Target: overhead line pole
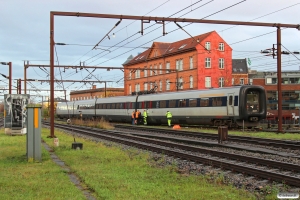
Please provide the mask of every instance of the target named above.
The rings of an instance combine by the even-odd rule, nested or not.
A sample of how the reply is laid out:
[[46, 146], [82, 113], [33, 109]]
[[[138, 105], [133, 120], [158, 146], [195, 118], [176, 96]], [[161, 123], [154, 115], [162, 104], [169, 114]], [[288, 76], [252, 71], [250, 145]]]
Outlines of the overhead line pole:
[[[184, 22], [194, 23], [217, 24], [234, 25], [257, 26], [267, 27], [288, 28], [295, 28], [300, 30], [300, 24], [285, 24], [273, 23], [251, 22], [235, 21], [213, 20], [198, 19], [182, 18], [174, 18], [143, 16], [121, 15], [103, 14], [89, 13], [71, 12], [67, 12], [51, 11], [50, 14], [50, 87], [51, 91], [50, 93], [51, 103], [50, 107], [51, 111], [50, 116], [50, 137], [55, 137], [54, 134], [54, 44], [55, 46], [54, 39], [54, 15], [61, 16], [68, 16], [83, 17], [104, 18], [117, 19], [124, 20], [122, 19], [134, 20], [138, 20], [159, 21], [163, 22], [167, 21], [172, 22]], [[277, 31], [277, 37], [280, 38], [280, 31]], [[280, 68], [281, 66], [278, 62], [276, 67]], [[279, 107], [278, 110], [281, 115], [281, 107]], [[283, 130], [278, 129], [279, 133]], [[280, 118], [283, 116], [277, 116]]]

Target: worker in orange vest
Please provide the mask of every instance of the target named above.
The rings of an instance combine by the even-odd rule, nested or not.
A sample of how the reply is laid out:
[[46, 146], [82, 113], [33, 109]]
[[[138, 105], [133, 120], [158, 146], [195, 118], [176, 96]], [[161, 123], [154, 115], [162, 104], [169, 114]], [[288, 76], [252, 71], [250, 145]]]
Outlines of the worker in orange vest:
[[135, 117], [135, 124], [137, 125], [138, 124], [138, 120], [139, 120], [141, 114], [139, 110], [136, 110], [138, 111], [134, 114], [136, 114]]
[[131, 114], [132, 121], [132, 125], [136, 124], [135, 123], [135, 111], [132, 111], [132, 116]]

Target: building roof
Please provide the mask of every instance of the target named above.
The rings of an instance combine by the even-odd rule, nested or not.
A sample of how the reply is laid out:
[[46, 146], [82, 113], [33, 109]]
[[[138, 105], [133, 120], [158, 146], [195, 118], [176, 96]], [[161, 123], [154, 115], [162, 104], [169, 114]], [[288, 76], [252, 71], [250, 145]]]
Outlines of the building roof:
[[157, 57], [164, 57], [169, 55], [176, 54], [188, 51], [189, 50], [195, 50], [197, 45], [200, 43], [211, 34], [216, 31], [212, 31], [210, 32], [195, 36], [193, 38], [189, 37], [189, 38], [178, 41], [172, 43], [158, 42], [153, 42], [152, 46], [150, 48], [136, 56], [129, 61], [128, 60], [127, 58], [126, 62], [122, 65], [127, 66], [135, 64], [149, 60], [149, 56], [153, 50], [154, 49], [158, 51]]
[[246, 59], [232, 59], [232, 73], [235, 74], [248, 74], [248, 70], [247, 61]]
[[[79, 94], [83, 94], [93, 92], [105, 92], [105, 88], [98, 88], [94, 89], [82, 90], [72, 91], [71, 90], [70, 95]], [[106, 88], [106, 91], [109, 92], [124, 92], [124, 88]]]

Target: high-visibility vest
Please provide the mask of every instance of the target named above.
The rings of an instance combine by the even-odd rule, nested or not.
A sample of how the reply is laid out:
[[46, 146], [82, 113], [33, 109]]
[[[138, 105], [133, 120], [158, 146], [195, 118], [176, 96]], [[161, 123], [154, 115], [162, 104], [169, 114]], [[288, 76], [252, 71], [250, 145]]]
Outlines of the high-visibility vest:
[[136, 113], [136, 118], [140, 118], [139, 117], [140, 112], [138, 110]]
[[135, 118], [135, 112], [132, 112], [132, 118]]
[[143, 113], [144, 118], [145, 117], [147, 117], [147, 112], [145, 110]]
[[167, 112], [166, 114], [167, 118], [172, 118], [172, 116], [171, 112]]

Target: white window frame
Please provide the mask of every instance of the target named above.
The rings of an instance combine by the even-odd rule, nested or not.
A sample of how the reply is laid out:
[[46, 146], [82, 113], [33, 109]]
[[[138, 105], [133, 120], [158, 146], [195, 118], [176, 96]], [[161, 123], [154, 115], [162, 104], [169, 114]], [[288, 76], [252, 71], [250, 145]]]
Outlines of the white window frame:
[[225, 46], [223, 42], [220, 42], [219, 45], [219, 51], [224, 51], [225, 50]]
[[154, 75], [158, 75], [157, 69], [157, 65], [155, 65], [154, 68]]
[[159, 91], [162, 91], [162, 80], [160, 80], [159, 83]]
[[205, 58], [205, 68], [211, 68], [211, 58]]
[[235, 78], [232, 78], [232, 85], [236, 84], [235, 83]]
[[178, 62], [181, 60], [177, 59], [176, 62], [176, 71], [177, 69], [179, 72], [179, 67], [180, 63]]
[[219, 69], [224, 69], [224, 65], [225, 67], [224, 62], [224, 58], [219, 58]]
[[205, 87], [207, 88], [211, 88], [211, 77], [205, 77]]
[[193, 88], [193, 76], [190, 76], [189, 79], [189, 87], [192, 88]]
[[149, 75], [152, 76], [152, 66], [150, 64], [150, 70], [149, 68], [150, 72]]
[[144, 77], [147, 77], [147, 70], [149, 69], [145, 68], [144, 71]]
[[169, 91], [170, 89], [170, 80], [168, 78], [166, 81], [166, 91]]
[[148, 83], [146, 81], [144, 84], [144, 90], [147, 91], [148, 89]]
[[160, 62], [159, 67], [160, 70], [159, 71], [159, 74], [162, 74], [162, 64]]
[[244, 78], [240, 78], [240, 84], [243, 85], [244, 85]]
[[220, 77], [219, 80], [219, 87], [221, 88], [225, 86], [225, 81], [224, 77]]
[[183, 83], [184, 85], [183, 79], [184, 78], [180, 77], [178, 82], [179, 84], [178, 90], [179, 89], [183, 89]]
[[179, 70], [182, 71], [183, 69], [183, 59], [180, 59], [179, 64]]
[[135, 73], [135, 78], [140, 78], [140, 70], [136, 70]]
[[193, 69], [193, 56], [189, 57], [189, 68], [192, 69]]
[[205, 42], [205, 48], [208, 50], [212, 49], [211, 48], [211, 43], [209, 42]]
[[166, 62], [166, 73], [170, 73], [170, 70], [169, 72], [170, 68], [170, 62]]

